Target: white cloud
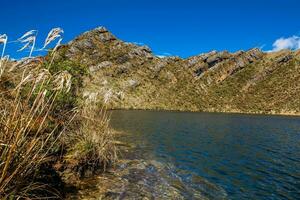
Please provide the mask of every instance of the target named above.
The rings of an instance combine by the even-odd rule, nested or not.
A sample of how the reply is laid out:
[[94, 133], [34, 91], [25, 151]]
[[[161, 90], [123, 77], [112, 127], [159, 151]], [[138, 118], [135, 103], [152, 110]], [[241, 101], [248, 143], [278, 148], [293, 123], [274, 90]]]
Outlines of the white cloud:
[[274, 51], [279, 51], [284, 49], [288, 49], [295, 50], [300, 49], [300, 37], [298, 36], [294, 36], [286, 38], [283, 37], [276, 40], [273, 44], [273, 49], [270, 51], [276, 52]]

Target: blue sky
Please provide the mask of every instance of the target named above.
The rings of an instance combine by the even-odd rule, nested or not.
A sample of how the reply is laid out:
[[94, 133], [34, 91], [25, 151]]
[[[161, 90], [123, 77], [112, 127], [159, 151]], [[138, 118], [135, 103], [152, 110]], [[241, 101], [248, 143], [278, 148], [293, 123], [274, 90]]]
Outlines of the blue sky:
[[[71, 0], [67, 1], [59, 0], [1, 0], [0, 25], [0, 33], [7, 33], [10, 40], [15, 40], [28, 30], [35, 29], [39, 30], [38, 40], [40, 47], [50, 28], [59, 26], [65, 30], [64, 42], [67, 42], [82, 32], [92, 29], [98, 26], [105, 26], [114, 34], [122, 40], [146, 44], [151, 47], [155, 54], [159, 55], [168, 54], [186, 57], [213, 50], [223, 50], [236, 51], [241, 49], [245, 50], [254, 47], [261, 47], [265, 50], [273, 49], [272, 45], [277, 39], [293, 37], [287, 40], [279, 41], [279, 45], [296, 48], [300, 45], [299, 39], [300, 31], [300, 1], [296, 0], [229, 0], [225, 1], [217, 0], [204, 1], [196, 0]], [[8, 52], [17, 57], [13, 47], [17, 44], [10, 44]]]

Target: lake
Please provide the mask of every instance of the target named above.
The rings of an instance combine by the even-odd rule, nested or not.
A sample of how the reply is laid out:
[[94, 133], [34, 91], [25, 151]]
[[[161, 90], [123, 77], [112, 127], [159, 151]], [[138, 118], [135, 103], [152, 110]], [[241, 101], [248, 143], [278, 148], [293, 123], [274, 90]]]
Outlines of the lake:
[[148, 156], [171, 166], [174, 173], [186, 184], [197, 189], [197, 182], [194, 182], [192, 177], [199, 176], [220, 187], [226, 191], [228, 199], [300, 199], [300, 117], [252, 115], [236, 114], [204, 113], [174, 112], [144, 111], [122, 111], [117, 110], [112, 112], [111, 124], [114, 129], [127, 132], [126, 140], [137, 145], [138, 153], [144, 156]]

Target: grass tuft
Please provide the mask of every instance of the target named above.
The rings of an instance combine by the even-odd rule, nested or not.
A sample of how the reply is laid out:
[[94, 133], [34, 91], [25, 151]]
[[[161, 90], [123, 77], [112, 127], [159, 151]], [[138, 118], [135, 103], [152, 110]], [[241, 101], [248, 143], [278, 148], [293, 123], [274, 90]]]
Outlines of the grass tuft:
[[98, 109], [96, 105], [90, 105], [84, 107], [81, 112], [77, 117], [77, 120], [80, 121], [80, 128], [71, 133], [75, 136], [71, 146], [70, 145], [70, 150], [66, 157], [66, 159], [71, 167], [78, 172], [80, 176], [84, 176], [87, 172], [104, 171], [110, 166], [117, 160], [117, 150], [114, 141], [114, 134], [113, 130], [109, 126], [109, 116], [106, 111], [103, 107]]

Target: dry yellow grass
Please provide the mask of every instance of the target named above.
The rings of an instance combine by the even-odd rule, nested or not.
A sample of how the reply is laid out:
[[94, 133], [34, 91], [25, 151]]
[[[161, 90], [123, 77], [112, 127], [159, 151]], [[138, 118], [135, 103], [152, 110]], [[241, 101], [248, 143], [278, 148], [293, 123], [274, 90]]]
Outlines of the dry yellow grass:
[[90, 105], [85, 105], [79, 114], [76, 119], [80, 124], [79, 129], [75, 129], [71, 134], [74, 139], [69, 141], [73, 142], [68, 152], [66, 159], [70, 167], [74, 169], [82, 177], [87, 170], [94, 172], [99, 170], [104, 171], [110, 166], [117, 160], [117, 151], [116, 146], [114, 140], [114, 134], [113, 130], [109, 126], [109, 116], [107, 113], [105, 107], [99, 108], [95, 105], [88, 104]]
[[[76, 172], [80, 172], [79, 168], [95, 171], [100, 168], [104, 170], [116, 160], [116, 149], [113, 140], [113, 135], [111, 130], [108, 126], [109, 119], [105, 109], [101, 109], [97, 113], [97, 109], [89, 104], [82, 107], [76, 117], [75, 123], [71, 123], [75, 116], [76, 106], [65, 108], [62, 104], [61, 98], [65, 97], [64, 95], [72, 91], [72, 77], [69, 72], [65, 70], [56, 72], [51, 74], [51, 69], [56, 50], [61, 41], [63, 30], [59, 28], [50, 31], [46, 40], [43, 49], [58, 37], [58, 41], [51, 53], [50, 62], [45, 66], [43, 59], [36, 57], [32, 57], [32, 53], [35, 43], [35, 31], [30, 31], [24, 34], [19, 40], [27, 44], [21, 49], [30, 48], [29, 56], [18, 61], [10, 61], [8, 56], [4, 54], [7, 41], [7, 35], [0, 35], [0, 45], [3, 44], [3, 51], [0, 62], [0, 199], [22, 199], [61, 198], [59, 191], [47, 184], [47, 176], [42, 174], [44, 169], [52, 165], [50, 161], [57, 160], [65, 158], [72, 163]], [[71, 130], [77, 130], [68, 133], [66, 138], [68, 146], [66, 156], [62, 155], [58, 156], [53, 154], [57, 147], [62, 145], [62, 135], [66, 133], [67, 126]], [[67, 120], [62, 123], [53, 118], [53, 111], [57, 117], [62, 113], [69, 115], [61, 119]], [[57, 110], [57, 108], [62, 108], [68, 110]]]
[[[56, 97], [65, 88], [63, 87], [56, 90], [49, 90], [49, 84], [54, 84], [58, 76], [52, 76], [47, 71], [39, 69], [39, 66], [33, 68], [28, 65], [23, 68], [20, 75], [14, 76], [15, 71], [10, 72], [6, 72], [0, 81], [2, 88], [0, 96], [0, 111], [1, 115], [0, 122], [0, 197], [7, 198], [12, 196], [17, 197], [30, 197], [31, 191], [36, 190], [40, 190], [42, 186], [33, 181], [37, 171], [41, 165], [49, 160], [49, 152], [62, 133], [62, 131], [57, 134], [57, 125], [50, 130], [46, 130], [48, 127], [48, 117], [55, 103]], [[15, 86], [9, 87], [4, 86], [9, 82]]]

